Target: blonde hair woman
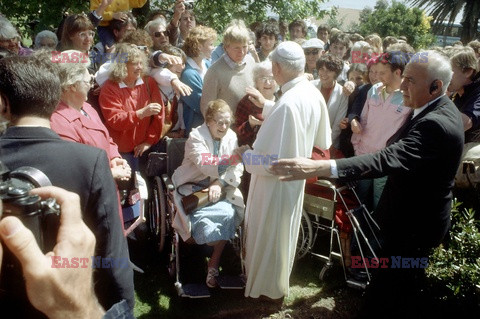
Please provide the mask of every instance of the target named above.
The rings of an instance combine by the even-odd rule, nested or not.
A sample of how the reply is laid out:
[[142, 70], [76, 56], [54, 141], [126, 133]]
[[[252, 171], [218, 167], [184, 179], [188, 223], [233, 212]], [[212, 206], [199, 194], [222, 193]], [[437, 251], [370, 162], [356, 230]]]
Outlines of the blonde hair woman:
[[186, 65], [185, 69], [182, 73], [180, 80], [192, 89], [192, 93], [188, 96], [182, 96], [181, 100], [183, 103], [183, 116], [187, 137], [191, 129], [200, 125], [205, 121], [200, 110], [200, 104], [203, 88], [203, 79], [210, 65], [209, 61], [214, 47], [213, 44], [217, 38], [217, 34], [214, 29], [204, 26], [199, 26], [190, 30], [187, 37], [184, 42], [183, 49], [187, 57]]
[[212, 65], [207, 72], [204, 79], [204, 88], [201, 100], [201, 111], [204, 113], [209, 102], [216, 99], [224, 99], [231, 107], [235, 114], [237, 103], [242, 99], [245, 94], [246, 87], [254, 85], [253, 80], [253, 69], [255, 62], [253, 58], [247, 54], [249, 46], [250, 34], [243, 21], [235, 20], [224, 32], [223, 43], [225, 54]]
[[133, 170], [139, 170], [138, 158], [160, 141], [164, 117], [164, 105], [157, 85], [154, 79], [145, 75], [147, 71], [147, 60], [145, 54], [135, 45], [126, 43], [116, 44], [116, 52], [112, 55], [110, 79], [104, 83], [100, 92], [99, 103], [108, 129], [121, 154], [129, 163]]

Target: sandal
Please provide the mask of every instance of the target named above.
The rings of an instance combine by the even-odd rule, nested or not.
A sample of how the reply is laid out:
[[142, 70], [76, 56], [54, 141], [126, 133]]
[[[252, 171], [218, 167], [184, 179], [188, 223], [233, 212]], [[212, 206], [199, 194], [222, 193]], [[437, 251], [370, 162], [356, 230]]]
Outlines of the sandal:
[[217, 285], [216, 278], [219, 274], [219, 273], [218, 269], [211, 267], [209, 267], [206, 279], [206, 283], [207, 287], [211, 288], [215, 288]]

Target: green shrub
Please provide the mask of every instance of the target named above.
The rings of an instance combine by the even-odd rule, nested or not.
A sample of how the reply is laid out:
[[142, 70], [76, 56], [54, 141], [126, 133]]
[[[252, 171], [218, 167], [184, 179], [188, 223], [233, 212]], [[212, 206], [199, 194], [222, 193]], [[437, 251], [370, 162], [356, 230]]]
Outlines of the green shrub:
[[442, 299], [471, 299], [477, 297], [478, 299], [480, 280], [480, 242], [479, 221], [475, 219], [475, 212], [471, 209], [458, 209], [461, 203], [454, 201], [452, 209], [452, 227], [448, 238], [444, 243], [435, 249], [429, 260], [429, 265], [427, 269], [427, 275], [435, 287], [446, 287], [446, 293]]

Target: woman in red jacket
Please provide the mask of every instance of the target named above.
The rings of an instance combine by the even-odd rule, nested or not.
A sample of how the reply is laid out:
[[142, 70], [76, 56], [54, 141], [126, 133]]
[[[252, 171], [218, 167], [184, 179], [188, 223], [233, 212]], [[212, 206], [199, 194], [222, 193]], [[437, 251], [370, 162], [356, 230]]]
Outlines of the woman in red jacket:
[[138, 170], [138, 158], [160, 141], [164, 119], [164, 105], [157, 85], [154, 79], [145, 75], [147, 71], [147, 60], [143, 52], [133, 44], [122, 43], [117, 45], [115, 52], [112, 56], [110, 79], [102, 87], [99, 99], [100, 106], [108, 129], [122, 156], [128, 160], [133, 170]]

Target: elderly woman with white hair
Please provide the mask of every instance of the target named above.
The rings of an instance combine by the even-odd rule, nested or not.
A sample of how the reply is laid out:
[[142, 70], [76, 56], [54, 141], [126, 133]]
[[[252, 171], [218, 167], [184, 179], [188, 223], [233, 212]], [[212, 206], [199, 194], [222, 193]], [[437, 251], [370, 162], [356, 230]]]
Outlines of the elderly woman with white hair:
[[252, 94], [256, 94], [260, 93], [265, 99], [274, 102], [276, 99], [276, 94], [278, 87], [272, 72], [272, 62], [268, 59], [256, 64], [253, 69], [253, 75], [255, 87], [247, 87], [247, 93], [239, 102], [236, 108], [234, 129], [237, 133], [239, 145], [243, 145], [247, 144], [252, 146], [259, 128], [263, 121], [263, 108], [256, 105], [252, 101]]
[[17, 30], [13, 24], [9, 20], [2, 16], [0, 16], [0, 48], [3, 48], [15, 54], [22, 56], [30, 55], [34, 51], [30, 49], [21, 46], [20, 40], [21, 38]]
[[88, 92], [93, 83], [93, 77], [88, 73], [89, 60], [80, 58], [83, 52], [72, 50], [68, 50], [63, 53], [73, 58], [64, 63], [58, 63], [62, 91], [60, 102], [57, 108], [50, 118], [51, 128], [63, 139], [84, 144], [89, 145], [103, 149], [107, 152], [113, 176], [115, 180], [127, 180], [130, 178], [131, 170], [127, 162], [123, 159], [119, 153], [117, 144], [113, 141], [107, 129], [101, 120], [97, 112], [90, 104], [86, 102]]
[[34, 46], [36, 50], [43, 49], [51, 50], [55, 50], [58, 44], [58, 40], [57, 36], [54, 32], [47, 30], [43, 30], [36, 35], [34, 43]]
[[[239, 145], [247, 145], [252, 146], [258, 131], [264, 119], [262, 112], [263, 112], [263, 106], [257, 106], [252, 100], [252, 94], [256, 95], [260, 94], [267, 100], [273, 104], [276, 99], [276, 94], [278, 87], [272, 72], [272, 62], [268, 59], [254, 65], [253, 73], [255, 88], [251, 87], [247, 87], [247, 93], [238, 104], [235, 115], [235, 122], [233, 128], [237, 135]], [[250, 175], [247, 171], [242, 177], [240, 188], [245, 198], [248, 196], [248, 188], [250, 181]]]

